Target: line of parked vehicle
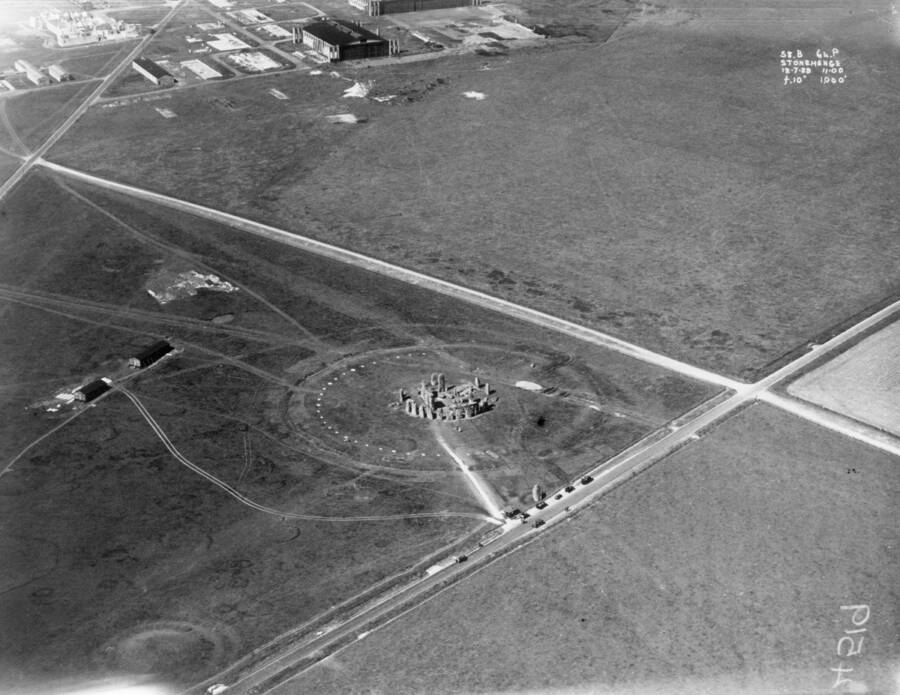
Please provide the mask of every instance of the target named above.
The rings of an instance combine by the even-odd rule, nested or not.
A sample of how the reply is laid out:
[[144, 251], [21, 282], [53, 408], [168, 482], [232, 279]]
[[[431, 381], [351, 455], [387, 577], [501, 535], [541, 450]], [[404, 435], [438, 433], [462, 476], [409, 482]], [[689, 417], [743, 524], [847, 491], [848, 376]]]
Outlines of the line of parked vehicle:
[[[594, 481], [594, 477], [585, 474], [577, 483], [571, 483], [551, 497], [547, 497], [536, 503], [534, 507], [526, 511], [523, 511], [517, 508], [505, 513], [506, 519], [519, 519], [523, 523], [527, 523], [533, 514], [546, 508], [551, 504], [561, 500], [576, 490], [579, 485], [583, 487]], [[539, 528], [545, 524], [545, 519], [534, 519], [532, 523], [535, 528]], [[566, 511], [569, 510], [567, 506]]]

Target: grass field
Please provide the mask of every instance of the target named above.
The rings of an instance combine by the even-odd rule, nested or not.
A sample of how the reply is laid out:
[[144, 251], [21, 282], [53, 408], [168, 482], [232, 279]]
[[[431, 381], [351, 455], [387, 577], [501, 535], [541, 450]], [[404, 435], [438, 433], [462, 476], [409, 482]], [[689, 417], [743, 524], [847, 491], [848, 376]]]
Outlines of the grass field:
[[[566, 42], [493, 59], [473, 55], [377, 68], [336, 66], [343, 77], [375, 80], [375, 96], [397, 96], [386, 104], [341, 98], [348, 81], [304, 74], [221, 85], [172, 97], [178, 128], [139, 107], [92, 111], [51, 155], [57, 161], [263, 219], [572, 318], [677, 357], [746, 378], [758, 377], [780, 355], [898, 289], [890, 258], [898, 242], [896, 210], [885, 204], [898, 173], [892, 150], [896, 132], [882, 127], [895, 108], [896, 74], [888, 69], [891, 27], [876, 16], [839, 15], [813, 24], [802, 40], [772, 17], [745, 27], [724, 10], [650, 12], [627, 24], [608, 43]], [[813, 48], [841, 33], [848, 83], [833, 87], [813, 83], [785, 88], [777, 59], [782, 49]], [[324, 124], [324, 116], [349, 110], [367, 122], [351, 127]], [[239, 105], [227, 115], [208, 105], [215, 94]], [[292, 98], [277, 105], [264, 91], [274, 85]], [[463, 97], [467, 90], [486, 94], [482, 102]]]
[[633, 0], [611, 0], [607, 2], [597, 3], [590, 0], [574, 0], [564, 4], [556, 3], [551, 0], [513, 0], [504, 4], [513, 9], [519, 22], [528, 25], [536, 25], [541, 33], [554, 38], [564, 38], [576, 41], [604, 41], [633, 15], [640, 3]]
[[867, 338], [844, 353], [793, 382], [787, 389], [790, 394], [812, 402], [900, 436], [900, 419], [897, 396], [900, 378], [896, 364], [900, 355], [900, 325], [894, 323]]
[[4, 181], [14, 174], [21, 164], [21, 161], [6, 154], [0, 154], [0, 182]]
[[[830, 693], [838, 665], [854, 669], [844, 675], [867, 685], [857, 692], [888, 693], [895, 680], [900, 563], [891, 551], [899, 541], [894, 503], [900, 484], [894, 458], [760, 405], [741, 412], [695, 444], [675, 453], [542, 538], [494, 564], [275, 691], [282, 695], [305, 693], [449, 693], [498, 692], [653, 693]], [[854, 656], [837, 657], [838, 641], [855, 628], [846, 605], [868, 605], [870, 614]]]
[[[175, 213], [32, 172], [0, 209], [0, 320], [7, 328], [0, 336], [0, 462], [13, 468], [0, 478], [5, 538], [0, 609], [1, 690], [77, 675], [147, 674], [178, 686], [196, 682], [263, 643], [485, 526], [484, 511], [454, 465], [439, 458], [426, 423], [405, 417], [384, 429], [398, 385], [411, 386], [438, 363], [492, 381], [500, 399], [496, 411], [449, 433], [454, 446], [484, 471], [508, 501], [524, 499], [538, 480], [551, 487], [713, 395], [713, 390], [643, 365], [433, 294]], [[276, 513], [268, 515], [243, 506], [174, 459], [127, 397], [114, 392], [87, 409], [47, 413], [30, 405], [94, 378], [118, 373], [126, 356], [159, 337], [169, 337], [183, 352], [126, 384], [185, 458]], [[325, 430], [314, 416], [311, 395], [347, 368], [392, 351], [426, 353], [398, 371], [381, 372], [360, 390], [349, 382], [331, 387], [322, 413], [341, 433]], [[205, 292], [160, 306], [145, 290], [162, 270], [213, 273], [239, 288], [231, 293]], [[293, 519], [290, 514], [359, 517], [445, 513], [467, 515], [345, 522]], [[515, 390], [514, 380], [527, 376], [557, 388], [551, 396]], [[344, 439], [346, 431], [370, 444], [371, 452]]]
[[97, 82], [75, 82], [24, 92], [9, 98], [5, 105], [10, 128], [29, 150], [33, 150], [40, 146], [65, 120], [97, 86]]

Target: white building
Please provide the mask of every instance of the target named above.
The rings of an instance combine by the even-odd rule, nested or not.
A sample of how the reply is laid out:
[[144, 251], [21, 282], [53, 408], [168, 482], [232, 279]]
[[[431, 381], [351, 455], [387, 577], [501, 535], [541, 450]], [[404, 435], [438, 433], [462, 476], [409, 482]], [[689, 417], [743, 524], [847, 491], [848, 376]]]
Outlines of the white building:
[[15, 60], [14, 67], [19, 72], [23, 72], [30, 81], [36, 85], [42, 86], [49, 84], [50, 78], [39, 70], [39, 69], [29, 62], [23, 59]]

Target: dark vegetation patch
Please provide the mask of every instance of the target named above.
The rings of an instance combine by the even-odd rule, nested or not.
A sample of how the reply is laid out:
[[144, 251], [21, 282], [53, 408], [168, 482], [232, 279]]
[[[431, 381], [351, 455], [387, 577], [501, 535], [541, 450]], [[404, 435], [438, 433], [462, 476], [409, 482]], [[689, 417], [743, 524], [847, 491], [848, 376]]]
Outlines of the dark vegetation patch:
[[50, 136], [96, 87], [96, 83], [76, 81], [48, 88], [32, 90], [15, 95], [7, 100], [5, 107], [11, 127], [31, 151], [36, 149]]

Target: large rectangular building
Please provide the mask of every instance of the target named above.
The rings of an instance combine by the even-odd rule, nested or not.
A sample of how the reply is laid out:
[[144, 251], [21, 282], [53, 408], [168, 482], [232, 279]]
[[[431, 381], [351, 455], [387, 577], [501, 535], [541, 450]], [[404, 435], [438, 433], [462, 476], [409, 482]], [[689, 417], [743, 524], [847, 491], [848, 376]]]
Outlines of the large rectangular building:
[[146, 347], [133, 356], [129, 358], [128, 364], [132, 369], [144, 368], [160, 360], [174, 349], [168, 341], [164, 340], [159, 340]]
[[365, 11], [371, 16], [377, 16], [385, 14], [390, 14], [452, 8], [457, 7], [478, 6], [482, 4], [481, 0], [348, 0], [351, 5]]
[[302, 26], [302, 43], [333, 62], [387, 56], [390, 52], [389, 42], [371, 31], [345, 21], [333, 19], [324, 19]]
[[154, 84], [163, 87], [168, 87], [175, 84], [175, 80], [174, 76], [157, 63], [147, 58], [139, 57], [132, 62], [132, 67], [140, 74]]
[[26, 60], [20, 59], [15, 61], [14, 66], [17, 71], [24, 73], [29, 80], [36, 85], [41, 86], [49, 84], [50, 81], [48, 76], [43, 73], [36, 67]]
[[49, 65], [48, 72], [51, 78], [57, 82], [61, 82], [75, 79], [74, 76], [58, 64]]
[[93, 381], [80, 387], [74, 394], [76, 400], [84, 402], [90, 402], [111, 389], [111, 383], [108, 379], [102, 378]]

